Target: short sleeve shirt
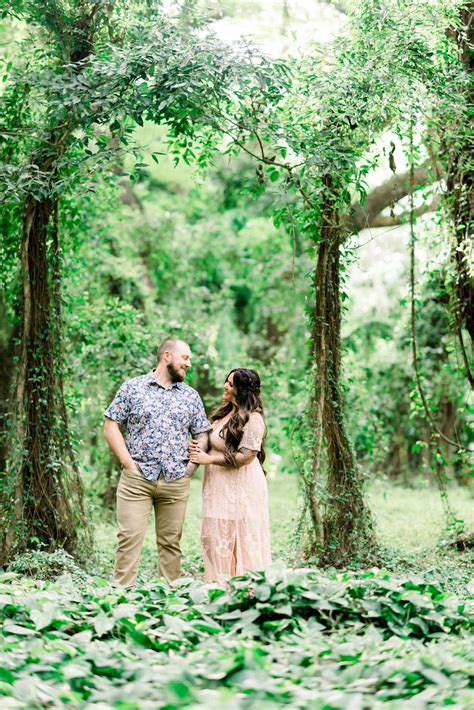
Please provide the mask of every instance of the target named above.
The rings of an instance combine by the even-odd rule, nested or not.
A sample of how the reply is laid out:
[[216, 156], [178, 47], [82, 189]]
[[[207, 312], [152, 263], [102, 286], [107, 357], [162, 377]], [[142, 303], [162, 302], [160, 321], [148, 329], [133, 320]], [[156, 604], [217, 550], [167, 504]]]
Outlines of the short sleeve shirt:
[[173, 383], [169, 388], [165, 388], [156, 381], [153, 370], [145, 375], [133, 378], [123, 383], [117, 392], [112, 402], [105, 412], [105, 416], [127, 427], [126, 444], [131, 457], [147, 480], [157, 480], [161, 473], [167, 481], [183, 477], [189, 458], [187, 444], [189, 434], [194, 435], [211, 430], [211, 425], [207, 419], [201, 398], [196, 390], [182, 382]]

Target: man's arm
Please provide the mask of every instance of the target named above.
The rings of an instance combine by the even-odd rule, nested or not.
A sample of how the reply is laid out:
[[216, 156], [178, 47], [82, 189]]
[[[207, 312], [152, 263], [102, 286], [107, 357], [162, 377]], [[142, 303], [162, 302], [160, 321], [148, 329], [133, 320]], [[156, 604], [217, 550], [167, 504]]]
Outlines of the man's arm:
[[106, 416], [104, 427], [104, 434], [109, 446], [124, 468], [138, 470], [126, 446], [125, 441], [118, 423]]
[[[198, 444], [201, 450], [207, 452], [209, 445], [209, 432], [203, 432], [192, 436], [192, 442]], [[195, 464], [190, 462], [189, 461], [186, 467], [185, 474], [188, 477], [192, 477], [195, 473], [200, 464]]]

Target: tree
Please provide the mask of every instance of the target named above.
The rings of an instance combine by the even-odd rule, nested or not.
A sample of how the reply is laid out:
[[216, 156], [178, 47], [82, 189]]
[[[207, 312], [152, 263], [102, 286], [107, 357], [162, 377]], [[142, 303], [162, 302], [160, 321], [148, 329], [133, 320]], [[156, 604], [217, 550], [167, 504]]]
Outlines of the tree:
[[[451, 58], [445, 52], [446, 29], [452, 21], [452, 4], [441, 1], [435, 5], [415, 7], [409, 3], [382, 3], [377, 0], [366, 0], [353, 6], [345, 34], [336, 44], [336, 58], [327, 65], [312, 56], [295, 65], [290, 79], [283, 71], [281, 100], [269, 101], [272, 87], [262, 79], [261, 91], [240, 98], [240, 111], [231, 124], [221, 122], [220, 128], [241, 149], [248, 151], [259, 163], [256, 195], [263, 191], [265, 182], [283, 185], [274, 218], [308, 237], [316, 257], [313, 286], [314, 303], [311, 308], [314, 379], [308, 423], [312, 433], [312, 467], [304, 473], [306, 508], [310, 521], [309, 551], [329, 564], [344, 565], [356, 559], [370, 559], [375, 550], [373, 526], [362, 495], [360, 476], [346, 431], [341, 375], [341, 329], [343, 289], [343, 256], [350, 233], [378, 215], [387, 206], [428, 182], [425, 166], [393, 179], [366, 199], [365, 177], [374, 161], [365, 157], [370, 146], [390, 126], [404, 133], [409, 115], [422, 115], [434, 97], [446, 96], [442, 75]], [[354, 192], [362, 196], [361, 207], [351, 208]], [[440, 62], [433, 66], [434, 53]]]
[[[82, 487], [71, 450], [62, 381], [61, 246], [60, 236], [61, 208], [76, 190], [94, 189], [92, 175], [117, 157], [117, 142], [127, 146], [135, 123], [143, 124], [143, 117], [167, 124], [178, 149], [187, 160], [193, 157], [187, 137], [202, 135], [203, 154], [212, 150], [212, 136], [200, 127], [208, 91], [218, 92], [250, 64], [207, 36], [190, 34], [189, 28], [148, 3], [130, 2], [117, 7], [93, 0], [48, 1], [43, 7], [31, 2], [10, 2], [5, 12], [31, 27], [30, 34], [22, 43], [24, 58], [13, 66], [3, 98], [2, 128], [12, 139], [4, 155], [8, 162], [3, 171], [3, 190], [8, 209], [10, 257], [18, 247], [20, 257], [21, 309], [13, 417], [10, 428], [16, 444], [9, 447], [8, 473], [3, 486], [2, 559], [7, 559], [15, 551], [32, 544], [75, 549], [78, 527], [84, 526]], [[97, 125], [108, 126], [109, 132], [97, 134]]]
[[[264, 194], [275, 201], [274, 223], [284, 225], [297, 245], [306, 240], [315, 263], [312, 294], [308, 301], [312, 330], [311, 355], [311, 391], [307, 422], [311, 440], [309, 461], [303, 479], [310, 522], [308, 551], [331, 565], [372, 558], [375, 548], [373, 529], [362, 491], [361, 478], [347, 433], [341, 355], [341, 327], [344, 305], [344, 275], [348, 236], [367, 220], [379, 219], [383, 208], [426, 182], [425, 164], [367, 196], [365, 178], [375, 161], [366, 152], [389, 125], [404, 131], [407, 112], [423, 113], [423, 101], [431, 101], [436, 73], [443, 64], [441, 43], [452, 19], [443, 0], [413, 8], [410, 2], [363, 0], [354, 7], [344, 36], [336, 43], [334, 59], [325, 62], [316, 54], [299, 62], [268, 62], [246, 45], [232, 52], [201, 32], [190, 31], [190, 20], [172, 19], [147, 3], [130, 2], [118, 8], [92, 1], [50, 2], [42, 9], [29, 2], [10, 2], [10, 13], [34, 26], [32, 47], [41, 39], [41, 54], [24, 52], [24, 61], [13, 68], [4, 96], [5, 134], [15, 136], [3, 155], [8, 166], [3, 171], [7, 210], [10, 305], [16, 289], [14, 251], [20, 250], [22, 283], [19, 361], [14, 430], [22, 441], [9, 449], [9, 473], [4, 491], [6, 517], [3, 523], [5, 556], [11, 553], [12, 533], [23, 527], [20, 544], [35, 540], [42, 544], [75, 546], [75, 529], [71, 522], [72, 509], [81, 511], [79, 478], [65, 476], [69, 448], [62, 386], [61, 229], [73, 191], [95, 190], [98, 172], [119, 164], [118, 150], [131, 148], [133, 129], [147, 119], [168, 126], [170, 150], [186, 161], [208, 166], [217, 149], [233, 154], [244, 151], [256, 161], [255, 198]], [[134, 170], [137, 177], [146, 167], [138, 161]], [[79, 502], [67, 507], [75, 491]], [[242, 329], [248, 327], [242, 305]]]
[[462, 335], [463, 327], [468, 333], [472, 342], [474, 338], [474, 280], [469, 259], [473, 230], [473, 180], [474, 170], [472, 152], [472, 138], [470, 126], [474, 101], [474, 81], [473, 77], [474, 65], [473, 49], [474, 45], [474, 5], [472, 1], [460, 7], [458, 22], [448, 29], [448, 35], [454, 40], [457, 51], [457, 60], [464, 71], [452, 72], [450, 79], [455, 79], [455, 88], [458, 99], [457, 112], [451, 107], [444, 117], [438, 117], [443, 156], [446, 167], [447, 183], [446, 205], [451, 222], [452, 238], [451, 258], [454, 269], [451, 287], [451, 308], [454, 318], [456, 332], [460, 342], [466, 371], [471, 387], [474, 387], [474, 378], [471, 372]]

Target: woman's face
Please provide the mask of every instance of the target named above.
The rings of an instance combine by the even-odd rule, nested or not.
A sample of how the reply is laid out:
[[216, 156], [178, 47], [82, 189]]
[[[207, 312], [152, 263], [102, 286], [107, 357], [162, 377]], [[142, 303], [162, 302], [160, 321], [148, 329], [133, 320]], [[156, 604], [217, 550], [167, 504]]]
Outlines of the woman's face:
[[234, 373], [231, 373], [228, 377], [224, 384], [224, 388], [223, 401], [226, 402], [230, 402], [235, 403], [235, 392], [233, 387], [233, 383]]

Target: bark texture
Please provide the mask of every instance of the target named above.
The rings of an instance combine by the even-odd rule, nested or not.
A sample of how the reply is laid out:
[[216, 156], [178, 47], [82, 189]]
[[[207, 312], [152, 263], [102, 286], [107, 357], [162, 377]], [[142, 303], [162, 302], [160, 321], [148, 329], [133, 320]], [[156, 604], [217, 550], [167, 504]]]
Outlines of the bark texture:
[[[17, 553], [36, 547], [48, 550], [63, 547], [70, 552], [75, 551], [79, 528], [86, 529], [82, 485], [72, 454], [63, 389], [62, 368], [61, 275], [58, 184], [62, 178], [57, 167], [67, 148], [68, 142], [77, 126], [77, 117], [70, 111], [59, 129], [55, 109], [45, 104], [43, 129], [47, 139], [33, 147], [27, 163], [36, 165], [48, 188], [41, 197], [32, 192], [25, 195], [22, 211], [20, 258], [21, 276], [21, 321], [14, 403], [6, 473], [0, 490], [2, 515], [0, 521], [0, 564], [5, 564]], [[89, 54], [96, 25], [94, 19], [100, 4], [77, 7], [77, 16], [72, 23], [59, 5], [54, 5], [56, 12], [43, 16], [44, 27], [51, 32], [50, 39], [62, 50], [61, 65], [76, 75], [81, 69], [81, 63]]]
[[[344, 402], [341, 390], [341, 317], [340, 247], [346, 235], [341, 220], [336, 201], [333, 197], [326, 197], [323, 205], [321, 219], [322, 224], [314, 284], [315, 292], [315, 303], [313, 331], [315, 374], [313, 411], [316, 433], [313, 478], [320, 481], [325, 468], [326, 488], [323, 503], [323, 514], [320, 522], [323, 545], [322, 559], [324, 563], [336, 566], [344, 566], [353, 561], [371, 559], [375, 550], [375, 537], [370, 513], [365, 504], [360, 477], [344, 422]], [[335, 195], [335, 188], [327, 177], [326, 195]], [[323, 439], [325, 444], [325, 455], [323, 460]]]
[[39, 201], [29, 197], [25, 204], [21, 246], [22, 288], [22, 318], [15, 397], [16, 401], [13, 432], [17, 441], [11, 454], [7, 485], [8, 517], [2, 526], [1, 562], [5, 562], [15, 553], [38, 545], [47, 550], [60, 546], [72, 552], [76, 546], [78, 524], [83, 523], [82, 485], [71, 459], [67, 415], [64, 400], [62, 379], [59, 236], [57, 199], [47, 198]]
[[[383, 227], [401, 223], [401, 219], [396, 217], [381, 217], [381, 212], [390, 206], [395, 204], [410, 193], [410, 171], [393, 176], [388, 180], [375, 188], [368, 194], [364, 205], [358, 204], [353, 205], [346, 222], [347, 229], [352, 233], [356, 233], [366, 228], [373, 227]], [[433, 180], [433, 176], [428, 168], [420, 165], [414, 172], [414, 186], [418, 187], [431, 184]], [[423, 210], [428, 212], [428, 207]]]
[[[455, 270], [455, 277], [453, 288], [452, 306], [458, 330], [458, 335], [462, 341], [461, 329], [465, 328], [473, 341], [474, 337], [474, 284], [469, 256], [472, 248], [474, 195], [474, 164], [473, 155], [474, 147], [472, 132], [467, 125], [454, 127], [454, 135], [451, 139], [448, 132], [445, 136], [445, 141], [448, 161], [447, 176], [448, 207], [453, 226], [452, 259]], [[464, 65], [468, 79], [468, 84], [465, 97], [466, 107], [466, 115], [471, 115], [474, 97], [474, 2], [471, 2], [461, 10], [461, 19], [464, 32], [455, 32], [455, 39], [459, 48], [460, 59]]]

